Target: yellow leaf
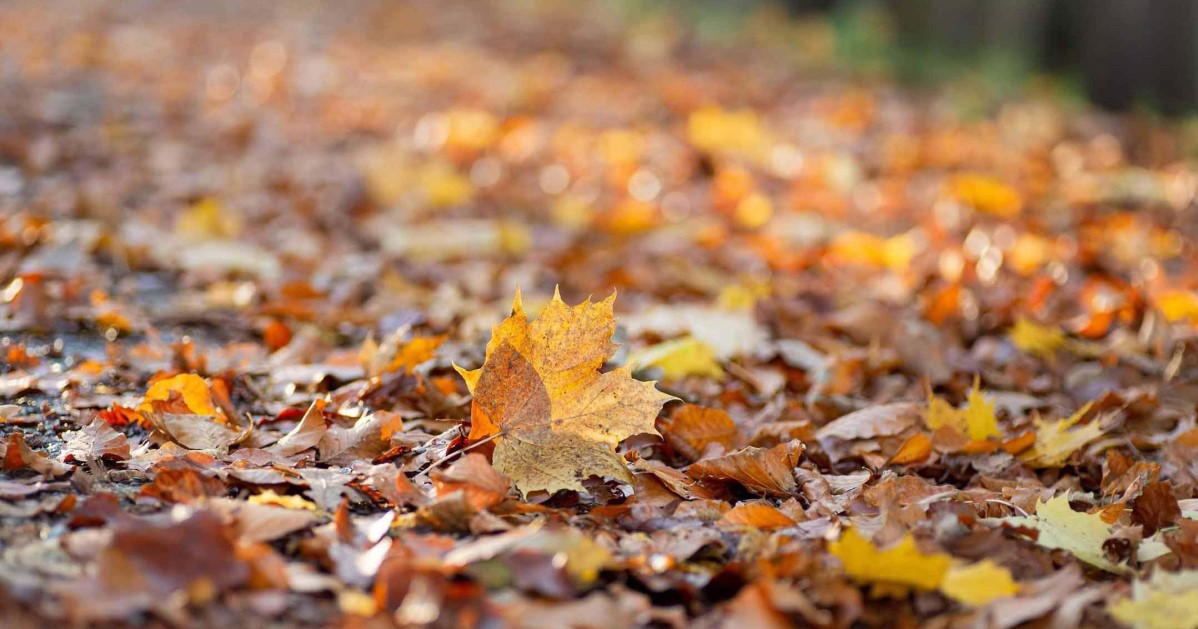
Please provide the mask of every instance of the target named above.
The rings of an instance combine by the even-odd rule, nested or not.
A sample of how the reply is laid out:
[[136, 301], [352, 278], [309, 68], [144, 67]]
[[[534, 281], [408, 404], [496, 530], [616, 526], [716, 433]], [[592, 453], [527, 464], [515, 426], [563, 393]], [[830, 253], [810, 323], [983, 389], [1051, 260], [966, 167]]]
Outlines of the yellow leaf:
[[768, 196], [756, 192], [748, 195], [737, 204], [733, 216], [737, 226], [747, 229], [756, 229], [766, 224], [773, 215], [774, 211], [773, 205]]
[[445, 112], [445, 121], [448, 127], [448, 131], [445, 141], [446, 147], [476, 151], [485, 149], [496, 141], [500, 134], [500, 126], [499, 121], [495, 115], [485, 110], [477, 109], [456, 109]]
[[967, 406], [964, 410], [964, 417], [967, 430], [966, 434], [973, 440], [983, 440], [993, 437], [998, 438], [1002, 436], [997, 424], [995, 412], [995, 404], [986, 400], [980, 389], [980, 382], [976, 379], [974, 386], [967, 399]]
[[967, 173], [954, 176], [949, 185], [950, 191], [959, 202], [969, 205], [982, 212], [1006, 218], [1012, 218], [1018, 215], [1022, 209], [1023, 201], [1018, 191], [995, 177], [974, 173]]
[[171, 392], [177, 392], [182, 398], [185, 405], [196, 415], [221, 415], [213, 403], [209, 387], [202, 377], [192, 374], [180, 374], [175, 376], [155, 382], [146, 393], [142, 403], [137, 407], [137, 411], [153, 411], [152, 402], [169, 400]]
[[1008, 333], [1008, 337], [1017, 348], [1023, 352], [1028, 354], [1051, 357], [1059, 350], [1067, 346], [1069, 340], [1060, 329], [1040, 324], [1022, 316], [1017, 319], [1015, 324]]
[[1088, 403], [1067, 419], [1047, 422], [1037, 418], [1035, 440], [1032, 448], [1021, 457], [1031, 467], [1061, 467], [1072, 453], [1105, 433], [1100, 419], [1096, 419], [1080, 428], [1072, 429], [1085, 415], [1092, 404]]
[[690, 336], [663, 342], [637, 351], [629, 356], [628, 364], [635, 369], [650, 367], [661, 368], [663, 377], [669, 381], [692, 375], [705, 376], [722, 380], [724, 372], [716, 359], [715, 350], [702, 341]]
[[750, 110], [728, 111], [718, 107], [704, 107], [691, 113], [688, 119], [687, 132], [688, 140], [699, 150], [710, 153], [739, 155], [755, 159], [764, 158], [769, 147], [768, 136], [757, 115]]
[[474, 187], [469, 178], [461, 174], [452, 164], [442, 161], [432, 161], [422, 166], [418, 171], [417, 178], [429, 204], [435, 208], [442, 208], [458, 206], [464, 204], [472, 198], [475, 192]]
[[1066, 550], [1090, 565], [1112, 572], [1120, 573], [1128, 571], [1128, 567], [1115, 564], [1106, 558], [1103, 545], [1110, 535], [1110, 526], [1097, 514], [1076, 512], [1070, 507], [1067, 495], [1063, 494], [1054, 497], [1046, 502], [1038, 502], [1034, 516], [1023, 516], [1003, 518], [1002, 523], [1031, 528], [1039, 531], [1036, 543], [1046, 548]]
[[998, 427], [994, 403], [986, 400], [980, 389], [980, 382], [975, 379], [974, 386], [969, 395], [965, 406], [960, 409], [955, 409], [945, 400], [929, 393], [928, 408], [925, 415], [925, 422], [930, 429], [935, 430], [945, 427], [951, 427], [975, 441], [980, 441], [992, 438], [1001, 438], [1002, 434]]
[[433, 358], [438, 348], [444, 341], [446, 337], [442, 335], [429, 337], [415, 337], [399, 348], [396, 354], [387, 367], [386, 371], [403, 371], [410, 374], [416, 366]]
[[281, 495], [272, 490], [268, 489], [260, 493], [250, 496], [246, 501], [252, 504], [280, 506], [285, 508], [301, 510], [319, 511], [318, 506], [314, 503], [305, 499], [301, 496], [297, 495]]
[[214, 198], [206, 197], [198, 201], [180, 215], [176, 223], [176, 233], [193, 240], [226, 239], [235, 238], [242, 232], [242, 221], [234, 214], [230, 213], [220, 201]]
[[1187, 320], [1198, 323], [1198, 292], [1182, 290], [1168, 290], [1158, 295], [1156, 300], [1157, 306], [1169, 322], [1176, 322]]
[[1198, 570], [1189, 570], [1173, 573], [1157, 570], [1149, 580], [1133, 582], [1131, 596], [1109, 606], [1108, 612], [1118, 621], [1135, 629], [1198, 629]]
[[939, 589], [946, 595], [960, 602], [973, 606], [984, 605], [996, 599], [1014, 595], [1019, 591], [1019, 587], [1007, 569], [989, 560], [967, 565], [954, 565], [948, 571]]
[[358, 616], [368, 618], [375, 615], [378, 611], [378, 606], [373, 596], [359, 590], [353, 589], [346, 589], [339, 592], [337, 596], [338, 606], [341, 612], [347, 615]]
[[951, 557], [943, 553], [924, 554], [916, 546], [912, 536], [908, 533], [895, 545], [884, 550], [878, 548], [850, 527], [838, 541], [829, 543], [829, 551], [841, 560], [848, 575], [858, 581], [883, 586], [907, 586], [925, 590], [934, 590], [940, 586], [951, 565]]
[[593, 305], [589, 299], [576, 307], [567, 306], [557, 293], [535, 321], [530, 322], [517, 292], [511, 316], [494, 327], [482, 368], [471, 371], [458, 368], [473, 396], [471, 441], [498, 435], [492, 463], [497, 471], [511, 479], [522, 493], [536, 490], [583, 489], [582, 480], [592, 475], [632, 480], [622, 458], [615, 453], [615, 446], [622, 440], [639, 433], [657, 434], [654, 422], [662, 405], [673, 397], [656, 390], [654, 383], [633, 380], [630, 366], [599, 374], [599, 370], [617, 348], [610, 340], [614, 330], [613, 304], [615, 295]]

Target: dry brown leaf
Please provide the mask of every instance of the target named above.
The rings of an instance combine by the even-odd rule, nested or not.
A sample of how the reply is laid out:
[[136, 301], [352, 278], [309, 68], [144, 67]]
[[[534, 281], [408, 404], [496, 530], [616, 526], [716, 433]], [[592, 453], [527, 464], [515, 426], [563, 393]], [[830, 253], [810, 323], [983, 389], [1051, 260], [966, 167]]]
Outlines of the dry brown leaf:
[[694, 463], [687, 471], [688, 475], [702, 482], [737, 482], [751, 492], [766, 495], [785, 497], [793, 495], [797, 487], [794, 471], [806, 447], [800, 442], [795, 440], [767, 450], [761, 448], [749, 447], [735, 453]]
[[386, 411], [379, 411], [359, 418], [352, 427], [331, 426], [324, 432], [316, 446], [319, 454], [320, 461], [334, 465], [347, 465], [356, 460], [371, 460], [388, 450], [391, 444], [389, 436], [402, 428], [402, 419], [399, 414]]
[[224, 450], [248, 437], [250, 429], [248, 425], [244, 430], [239, 430], [219, 421], [219, 416], [209, 415], [180, 414], [153, 411], [143, 414], [160, 436], [185, 448], [196, 450]]
[[797, 522], [770, 504], [758, 503], [742, 503], [725, 513], [718, 523], [726, 527], [739, 528], [749, 527], [764, 530], [772, 530], [794, 526]]
[[687, 461], [699, 460], [710, 445], [717, 444], [723, 448], [723, 452], [730, 452], [739, 440], [737, 426], [724, 410], [688, 404], [680, 407], [670, 416], [660, 422], [663, 438]]
[[918, 403], [900, 402], [869, 407], [845, 415], [820, 428], [815, 434], [820, 441], [831, 439], [844, 440], [864, 439], [898, 435], [919, 421], [922, 416], [922, 408]]
[[477, 440], [497, 435], [493, 463], [497, 471], [511, 478], [522, 495], [537, 490], [584, 489], [581, 481], [592, 475], [631, 481], [631, 475], [613, 448], [623, 439], [641, 433], [657, 434], [653, 423], [663, 403], [673, 398], [657, 390], [652, 382], [635, 381], [627, 367], [600, 374], [599, 370], [616, 349], [611, 340], [615, 325], [612, 306], [616, 295], [594, 305], [588, 300], [575, 307], [567, 306], [556, 292], [554, 298], [535, 321], [530, 322], [517, 292], [511, 316], [494, 328], [483, 367], [473, 371], [459, 370], [473, 396], [470, 439]]
[[327, 403], [327, 399], [317, 398], [308, 408], [297, 425], [277, 442], [266, 448], [268, 451], [283, 457], [290, 457], [315, 447], [322, 441], [328, 429], [327, 424], [323, 416], [323, 411]]
[[110, 427], [106, 422], [96, 419], [87, 424], [80, 430], [70, 434], [63, 447], [62, 457], [64, 461], [69, 462], [73, 460], [80, 461], [103, 458], [110, 460], [128, 460], [131, 455], [131, 448], [126, 436]]
[[72, 470], [71, 466], [54, 460], [39, 452], [32, 450], [26, 442], [22, 432], [14, 432], [8, 436], [5, 442], [2, 469], [8, 472], [31, 469], [48, 478], [63, 476]]

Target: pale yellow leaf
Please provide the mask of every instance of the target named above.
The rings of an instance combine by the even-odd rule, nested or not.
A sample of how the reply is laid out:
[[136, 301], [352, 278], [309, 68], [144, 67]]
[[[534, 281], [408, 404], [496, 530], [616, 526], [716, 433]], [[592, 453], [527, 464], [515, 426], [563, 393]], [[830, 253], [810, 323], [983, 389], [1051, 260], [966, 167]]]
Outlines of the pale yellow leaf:
[[1149, 580], [1133, 582], [1131, 596], [1111, 605], [1108, 611], [1116, 620], [1135, 629], [1198, 629], [1198, 570], [1189, 570], [1172, 573], [1157, 570]]

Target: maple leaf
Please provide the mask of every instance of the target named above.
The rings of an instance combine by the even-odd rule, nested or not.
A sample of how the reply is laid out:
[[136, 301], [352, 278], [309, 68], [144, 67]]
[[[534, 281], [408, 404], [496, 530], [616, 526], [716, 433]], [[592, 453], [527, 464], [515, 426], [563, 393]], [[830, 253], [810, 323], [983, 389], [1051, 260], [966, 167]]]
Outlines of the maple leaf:
[[1008, 570], [988, 560], [972, 564], [954, 564], [951, 556], [944, 553], [924, 553], [917, 548], [913, 538], [908, 532], [897, 544], [885, 549], [879, 549], [853, 529], [848, 529], [840, 539], [829, 544], [829, 552], [841, 560], [849, 576], [860, 582], [873, 584], [876, 593], [893, 591], [895, 587], [911, 587], [924, 590], [939, 590], [947, 596], [968, 605], [983, 605], [999, 598], [1014, 595], [1020, 589]]
[[976, 378], [964, 408], [955, 409], [945, 400], [929, 393], [929, 401], [925, 419], [927, 426], [933, 430], [945, 427], [950, 427], [976, 441], [982, 441], [1003, 436], [998, 427], [994, 403], [986, 400], [980, 389], [980, 383]]
[[1035, 438], [1032, 448], [1023, 457], [1024, 462], [1034, 467], [1061, 467], [1072, 453], [1102, 435], [1105, 431], [1101, 425], [1102, 418], [1098, 418], [1079, 428], [1073, 429], [1089, 411], [1092, 404], [1088, 403], [1068, 418], [1048, 423], [1037, 418]]
[[[1110, 572], [1124, 573], [1130, 570], [1127, 566], [1116, 564], [1108, 559], [1102, 545], [1111, 537], [1110, 526], [1098, 513], [1084, 513], [1075, 511], [1070, 507], [1068, 496], [1064, 494], [1037, 503], [1034, 516], [1017, 516], [1002, 518], [1000, 522], [1018, 527], [1025, 527], [1039, 531], [1035, 542], [1045, 548], [1066, 550], [1084, 562]], [[1145, 540], [1139, 546], [1138, 557], [1142, 562], [1165, 554], [1169, 551], [1158, 540]]]
[[917, 548], [913, 537], [908, 533], [897, 544], [881, 550], [851, 527], [839, 539], [828, 544], [828, 551], [841, 560], [847, 574], [858, 581], [883, 586], [906, 586], [926, 590], [933, 590], [940, 586], [951, 565], [951, 557], [943, 553], [924, 553]]
[[990, 560], [984, 560], [973, 564], [961, 565], [952, 565], [939, 588], [944, 594], [967, 605], [978, 606], [984, 605], [996, 599], [1015, 595], [1021, 589], [1007, 569]]
[[1026, 353], [1046, 357], [1052, 357], [1059, 350], [1069, 345], [1069, 340], [1060, 329], [1040, 324], [1026, 317], [1020, 316], [1008, 333], [1009, 339], [1020, 350]]
[[522, 495], [535, 490], [583, 489], [581, 481], [591, 475], [631, 480], [631, 475], [614, 449], [618, 442], [637, 433], [657, 434], [654, 423], [661, 406], [673, 397], [656, 390], [654, 383], [633, 380], [629, 366], [600, 374], [599, 370], [617, 348], [610, 340], [614, 330], [613, 304], [615, 295], [595, 304], [588, 300], [572, 308], [563, 302], [558, 291], [537, 319], [530, 323], [517, 290], [511, 316], [494, 327], [483, 367], [470, 371], [456, 367], [473, 395], [470, 440], [495, 437], [494, 468], [512, 480]]
[[1107, 610], [1118, 621], [1135, 629], [1198, 629], [1198, 570], [1188, 570], [1175, 573], [1156, 571], [1150, 579], [1133, 582], [1131, 596], [1113, 604]]

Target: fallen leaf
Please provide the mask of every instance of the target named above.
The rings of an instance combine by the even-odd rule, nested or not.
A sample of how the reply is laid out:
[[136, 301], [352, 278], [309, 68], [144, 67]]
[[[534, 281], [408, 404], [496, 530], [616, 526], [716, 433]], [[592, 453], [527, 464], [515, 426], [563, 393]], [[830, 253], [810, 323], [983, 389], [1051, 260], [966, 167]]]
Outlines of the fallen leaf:
[[906, 586], [924, 590], [934, 590], [940, 586], [949, 570], [952, 560], [950, 556], [943, 553], [924, 553], [917, 548], [913, 537], [908, 533], [897, 544], [885, 549], [880, 549], [859, 534], [855, 528], [848, 528], [839, 539], [828, 544], [828, 550], [841, 561], [847, 574], [857, 581], [878, 586]]
[[1026, 463], [1034, 467], [1061, 467], [1072, 453], [1102, 435], [1106, 431], [1101, 427], [1102, 417], [1097, 418], [1079, 428], [1073, 429], [1092, 407], [1089, 402], [1070, 417], [1056, 421], [1044, 421], [1037, 418], [1035, 440], [1031, 449], [1021, 456]]
[[391, 445], [390, 436], [402, 429], [403, 423], [400, 414], [384, 411], [378, 411], [359, 418], [352, 427], [330, 426], [322, 435], [316, 446], [319, 454], [319, 461], [334, 465], [346, 465], [360, 459], [371, 460], [387, 451]]
[[940, 587], [941, 592], [953, 599], [971, 606], [980, 606], [985, 605], [997, 599], [1012, 596], [1018, 593], [1020, 589], [1019, 584], [1015, 582], [1009, 570], [990, 560], [984, 560], [976, 563], [965, 565], [955, 564], [948, 570]]
[[18, 431], [9, 434], [5, 442], [2, 469], [8, 472], [31, 469], [48, 478], [52, 478], [62, 476], [72, 471], [73, 467], [54, 460], [39, 452], [32, 450], [26, 442], [23, 433]]
[[995, 412], [995, 403], [987, 401], [980, 388], [980, 381], [976, 380], [963, 409], [955, 409], [944, 400], [929, 393], [929, 401], [925, 419], [928, 428], [935, 430], [945, 427], [951, 427], [975, 442], [995, 438], [1001, 438], [1002, 434], [999, 429]]
[[714, 349], [702, 341], [690, 336], [686, 336], [646, 347], [630, 354], [627, 363], [635, 370], [653, 367], [661, 369], [662, 377], [667, 380], [675, 380], [691, 376], [699, 376], [722, 380], [725, 374], [717, 359]]
[[796, 491], [798, 485], [793, 472], [806, 448], [801, 442], [794, 440], [768, 449], [749, 447], [734, 453], [701, 461], [690, 466], [686, 472], [689, 476], [701, 482], [737, 482], [751, 492], [770, 496], [789, 497]]
[[749, 527], [764, 530], [772, 530], [794, 526], [797, 522], [771, 505], [762, 503], [743, 503], [734, 507], [723, 515], [718, 524], [735, 528]]
[[697, 460], [712, 444], [718, 444], [726, 452], [731, 451], [738, 438], [738, 431], [735, 423], [726, 412], [720, 409], [687, 404], [678, 408], [670, 415], [659, 423], [663, 437], [685, 460], [692, 461]]
[[1173, 573], [1157, 570], [1149, 579], [1133, 581], [1131, 596], [1109, 605], [1108, 612], [1119, 622], [1134, 629], [1198, 629], [1198, 571], [1189, 570]]
[[126, 460], [131, 457], [131, 449], [127, 437], [122, 433], [116, 431], [102, 420], [97, 419], [90, 422], [80, 430], [65, 436], [66, 442], [63, 447], [62, 459], [67, 462], [75, 460], [84, 462], [93, 459], [105, 458], [111, 461]]
[[1166, 481], [1156, 481], [1146, 485], [1140, 495], [1135, 499], [1132, 511], [1132, 521], [1143, 526], [1143, 533], [1146, 537], [1151, 536], [1162, 528], [1175, 525], [1182, 517], [1181, 508], [1170, 484]]
[[136, 409], [140, 412], [145, 413], [157, 410], [153, 402], [165, 402], [169, 400], [172, 394], [178, 394], [191, 414], [211, 416], [224, 416], [214, 404], [209, 386], [201, 376], [184, 373], [172, 377], [159, 380], [153, 383], [144, 396], [143, 401]]
[[1015, 516], [999, 519], [1004, 525], [1015, 527], [1016, 532], [1021, 527], [1037, 531], [1036, 543], [1045, 548], [1066, 550], [1084, 562], [1110, 572], [1121, 573], [1129, 571], [1127, 566], [1114, 564], [1106, 556], [1102, 545], [1110, 538], [1110, 526], [1099, 515], [1078, 512], [1071, 509], [1066, 493], [1037, 503], [1034, 516]]
[[328, 427], [323, 415], [323, 411], [327, 403], [327, 399], [319, 398], [312, 402], [297, 425], [277, 442], [266, 449], [282, 457], [290, 457], [317, 446], [325, 437]]
[[1068, 339], [1060, 329], [1039, 324], [1025, 317], [1019, 317], [1007, 335], [1012, 343], [1021, 351], [1028, 354], [1046, 357], [1053, 357], [1058, 350], [1065, 348], [1068, 344]]
[[657, 391], [653, 383], [633, 380], [627, 367], [600, 374], [598, 370], [616, 349], [610, 339], [615, 327], [612, 308], [615, 295], [594, 305], [587, 301], [571, 309], [556, 292], [553, 299], [536, 320], [530, 323], [517, 292], [512, 315], [494, 328], [483, 367], [472, 371], [458, 369], [475, 399], [472, 407], [470, 440], [478, 440], [497, 435], [493, 463], [497, 471], [512, 479], [521, 494], [536, 490], [584, 489], [581, 481], [591, 475], [631, 480], [630, 474], [613, 447], [623, 439], [639, 433], [657, 434], [653, 423], [661, 406], [673, 397]]

